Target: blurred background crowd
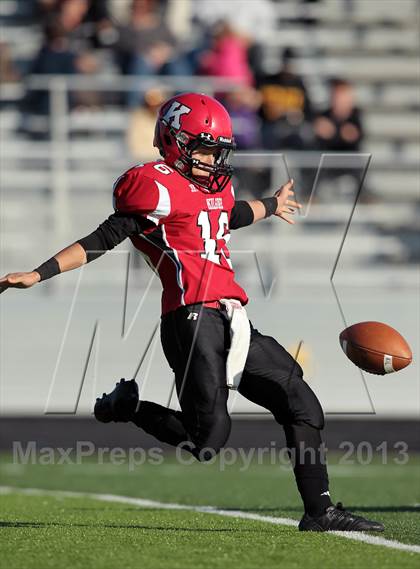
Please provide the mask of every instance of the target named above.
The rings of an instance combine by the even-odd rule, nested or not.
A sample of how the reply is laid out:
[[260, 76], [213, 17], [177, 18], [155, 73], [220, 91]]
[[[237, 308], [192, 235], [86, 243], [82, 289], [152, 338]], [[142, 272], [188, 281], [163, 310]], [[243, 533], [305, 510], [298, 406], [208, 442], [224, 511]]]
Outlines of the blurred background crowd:
[[[73, 74], [93, 75], [108, 73], [134, 77], [193, 76], [208, 76], [228, 79], [239, 88], [226, 93], [221, 91], [216, 94], [232, 115], [238, 149], [296, 150], [315, 149], [338, 151], [358, 151], [363, 137], [362, 120], [355, 99], [351, 81], [338, 77], [330, 77], [327, 83], [330, 98], [324, 108], [314, 107], [310, 90], [306, 86], [297, 66], [295, 48], [288, 46], [278, 47], [276, 59], [268, 70], [264, 63], [264, 35], [277, 32], [272, 0], [219, 2], [200, 0], [189, 2], [175, 0], [28, 0], [23, 10], [39, 37], [39, 47], [27, 61], [15, 60], [7, 42], [1, 44], [1, 82], [24, 80], [27, 74]], [[113, 95], [92, 91], [73, 94], [70, 103], [72, 108], [97, 108], [112, 103], [133, 111], [133, 123], [129, 138], [133, 154], [140, 159], [150, 159], [150, 123], [154, 122], [155, 110], [172, 92], [161, 79], [154, 88], [141, 92], [137, 89]], [[49, 92], [29, 90], [21, 102], [22, 111], [36, 115], [49, 114]], [[316, 19], [302, 16], [298, 20], [306, 27], [316, 26]], [[237, 13], [244, 10], [245, 18]]]
[[[1, 42], [0, 47], [0, 118], [2, 189], [7, 212], [3, 221], [5, 260], [27, 259], [34, 243], [16, 235], [16, 219], [25, 220], [22, 198], [33, 200], [33, 210], [39, 213], [41, 235], [54, 229], [56, 238], [71, 235], [74, 196], [83, 204], [75, 219], [87, 230], [109, 206], [109, 192], [113, 180], [130, 165], [159, 157], [152, 144], [156, 113], [163, 100], [175, 93], [190, 90], [207, 92], [222, 101], [231, 113], [238, 150], [234, 182], [238, 197], [259, 197], [270, 194], [291, 175], [297, 180], [297, 197], [306, 203], [321, 204], [301, 226], [302, 238], [315, 228], [325, 251], [331, 249], [332, 234], [340, 231], [362, 181], [359, 203], [369, 207], [360, 222], [363, 247], [355, 246], [354, 259], [370, 266], [386, 263], [416, 263], [420, 258], [420, 248], [416, 224], [419, 199], [418, 157], [420, 153], [419, 124], [419, 0], [205, 0], [1, 0], [0, 5]], [[304, 245], [299, 255], [302, 265], [315, 261]], [[262, 243], [271, 224], [262, 224]], [[334, 154], [334, 160], [321, 159], [322, 153]]]

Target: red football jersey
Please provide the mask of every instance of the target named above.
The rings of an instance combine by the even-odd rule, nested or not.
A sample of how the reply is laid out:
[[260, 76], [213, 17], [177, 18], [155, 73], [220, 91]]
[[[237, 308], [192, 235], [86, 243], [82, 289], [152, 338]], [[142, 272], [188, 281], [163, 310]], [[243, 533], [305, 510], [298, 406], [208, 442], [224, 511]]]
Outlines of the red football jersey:
[[245, 305], [248, 301], [246, 293], [234, 280], [234, 273], [227, 244], [230, 238], [229, 223], [231, 212], [235, 201], [230, 181], [221, 193], [210, 193], [200, 189], [161, 160], [131, 168], [116, 181], [114, 188], [114, 206], [117, 212], [132, 213], [142, 217], [143, 233], [131, 238], [132, 243], [143, 255], [160, 277], [163, 286], [162, 301], [162, 313], [166, 313], [184, 305], [235, 297]]

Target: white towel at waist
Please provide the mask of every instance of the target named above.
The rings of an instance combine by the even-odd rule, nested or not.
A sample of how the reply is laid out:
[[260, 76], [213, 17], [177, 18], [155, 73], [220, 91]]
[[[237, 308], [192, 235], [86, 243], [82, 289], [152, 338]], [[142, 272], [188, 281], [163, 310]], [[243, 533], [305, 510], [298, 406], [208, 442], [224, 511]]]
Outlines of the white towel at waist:
[[234, 299], [225, 299], [220, 299], [220, 303], [224, 305], [230, 322], [230, 334], [231, 342], [226, 364], [227, 382], [229, 388], [233, 389], [237, 389], [239, 385], [245, 365], [250, 345], [250, 337], [251, 333], [250, 326], [246, 310], [238, 300]]

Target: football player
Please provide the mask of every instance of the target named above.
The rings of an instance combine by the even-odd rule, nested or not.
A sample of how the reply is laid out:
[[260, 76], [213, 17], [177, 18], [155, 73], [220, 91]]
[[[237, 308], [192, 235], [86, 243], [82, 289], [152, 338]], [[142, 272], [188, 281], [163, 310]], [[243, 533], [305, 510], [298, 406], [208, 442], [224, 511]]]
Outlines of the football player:
[[181, 412], [147, 401], [139, 400], [137, 383], [133, 380], [119, 382], [112, 392], [97, 399], [94, 411], [99, 422], [130, 421], [165, 443], [182, 446], [201, 461], [208, 460], [224, 446], [230, 434], [231, 422], [227, 407], [229, 388], [236, 388], [244, 397], [270, 411], [279, 425], [284, 429], [298, 489], [302, 497], [305, 513], [299, 524], [299, 530], [383, 530], [382, 524], [364, 519], [345, 510], [340, 503], [333, 505], [329, 493], [327, 469], [322, 454], [321, 430], [324, 426], [324, 415], [319, 401], [304, 379], [300, 365], [274, 338], [260, 333], [247, 318], [245, 306], [248, 300], [245, 290], [236, 282], [228, 247], [231, 229], [242, 228], [273, 215], [293, 225], [292, 215], [301, 205], [295, 201], [292, 179], [271, 197], [253, 201], [236, 201], [231, 181], [233, 169], [228, 161], [235, 146], [230, 118], [225, 108], [212, 97], [195, 92], [175, 96], [162, 105], [157, 119], [154, 142], [163, 159], [130, 168], [115, 182], [113, 195], [115, 212], [92, 233], [69, 246], [31, 272], [8, 274], [0, 280], [1, 291], [9, 287], [25, 288], [90, 262], [128, 237], [159, 275], [163, 286], [161, 328], [161, 341], [166, 358], [174, 373]]

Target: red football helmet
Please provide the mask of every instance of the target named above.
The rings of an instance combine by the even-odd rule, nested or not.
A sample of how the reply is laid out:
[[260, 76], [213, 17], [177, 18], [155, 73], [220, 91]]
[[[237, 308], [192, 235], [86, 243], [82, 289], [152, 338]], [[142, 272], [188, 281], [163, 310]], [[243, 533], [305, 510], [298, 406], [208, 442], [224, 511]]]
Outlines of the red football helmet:
[[[199, 186], [211, 192], [221, 192], [232, 176], [233, 169], [229, 162], [230, 153], [236, 148], [232, 133], [231, 117], [221, 103], [209, 96], [197, 93], [185, 93], [171, 98], [163, 104], [159, 112], [155, 130], [154, 144], [167, 164], [174, 167], [179, 173]], [[210, 165], [192, 157], [192, 152], [201, 148], [215, 149], [215, 157], [214, 164]], [[209, 176], [193, 176], [191, 168], [198, 168], [209, 173]]]

